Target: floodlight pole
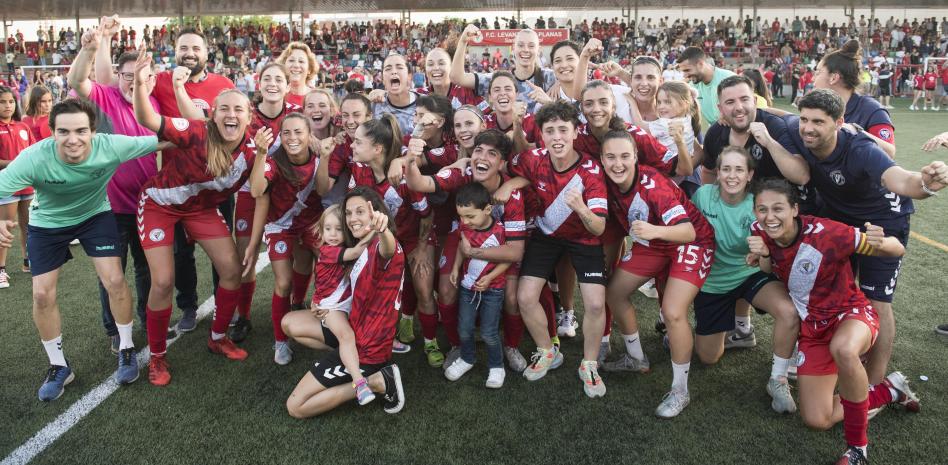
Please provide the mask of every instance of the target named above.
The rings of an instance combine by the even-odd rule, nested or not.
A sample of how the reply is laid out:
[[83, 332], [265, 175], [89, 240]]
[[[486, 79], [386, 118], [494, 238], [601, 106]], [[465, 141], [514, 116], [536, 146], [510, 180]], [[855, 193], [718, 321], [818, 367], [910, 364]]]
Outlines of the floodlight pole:
[[8, 15], [4, 14], [3, 21], [3, 38], [4, 42], [9, 36], [8, 31], [8, 23], [7, 16]]
[[757, 4], [757, 0], [754, 0], [753, 4], [752, 17], [753, 23], [752, 32], [756, 41], [760, 34], [758, 16]]

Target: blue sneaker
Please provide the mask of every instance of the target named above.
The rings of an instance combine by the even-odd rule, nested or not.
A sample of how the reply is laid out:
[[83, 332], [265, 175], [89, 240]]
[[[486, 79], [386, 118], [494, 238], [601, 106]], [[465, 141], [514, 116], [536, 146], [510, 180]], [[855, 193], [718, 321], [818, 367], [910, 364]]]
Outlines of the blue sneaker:
[[176, 328], [179, 333], [185, 333], [193, 331], [196, 327], [197, 323], [196, 318], [196, 310], [184, 310], [183, 315], [176, 325]]
[[116, 379], [120, 385], [125, 385], [130, 384], [137, 380], [139, 376], [139, 368], [137, 358], [137, 352], [135, 348], [128, 348], [120, 350], [119, 357], [118, 368], [116, 374]]
[[64, 393], [64, 386], [73, 381], [75, 377], [70, 367], [68, 366], [51, 365], [48, 370], [44, 381], [38, 392], [38, 396], [41, 401], [49, 402], [57, 399]]

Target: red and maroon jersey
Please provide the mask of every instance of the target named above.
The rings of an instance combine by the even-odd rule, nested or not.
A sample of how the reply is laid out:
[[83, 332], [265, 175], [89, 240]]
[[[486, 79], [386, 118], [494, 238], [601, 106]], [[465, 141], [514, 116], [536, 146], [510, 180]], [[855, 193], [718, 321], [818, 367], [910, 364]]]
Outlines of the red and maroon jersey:
[[[492, 209], [492, 215], [494, 219], [502, 224], [504, 229], [504, 236], [507, 241], [522, 240], [526, 238], [526, 209], [524, 192], [518, 189], [512, 192], [510, 198], [506, 204], [494, 205]], [[468, 167], [463, 170], [459, 168], [443, 169], [432, 177], [438, 190], [449, 192], [454, 192], [462, 186], [473, 182], [472, 169]], [[509, 180], [509, 176], [501, 174], [501, 184]], [[451, 233], [458, 228], [457, 220], [452, 224]]]
[[28, 126], [33, 134], [34, 140], [38, 142], [52, 135], [49, 125], [49, 115], [41, 116], [35, 118], [28, 116], [23, 117], [22, 122]]
[[682, 245], [658, 239], [646, 240], [635, 236], [631, 231], [631, 225], [634, 221], [641, 220], [653, 225], [670, 226], [690, 222], [695, 230], [696, 238], [692, 243], [708, 248], [714, 248], [714, 231], [712, 226], [675, 183], [650, 166], [638, 165], [638, 174], [630, 192], [621, 192], [619, 186], [607, 179], [609, 193], [610, 211], [613, 217], [636, 243], [665, 252], [670, 252]]
[[168, 141], [176, 145], [179, 150], [163, 152], [162, 169], [144, 184], [143, 191], [156, 203], [163, 206], [172, 206], [179, 211], [197, 211], [215, 207], [236, 192], [248, 180], [255, 156], [255, 145], [252, 138], [245, 134], [244, 139], [232, 154], [233, 163], [228, 173], [218, 177], [208, 174], [207, 143], [207, 124], [213, 124], [205, 121], [180, 118], [163, 117], [157, 134], [160, 140]]
[[[499, 222], [492, 218], [490, 226], [482, 230], [471, 229], [464, 225], [460, 226], [460, 233], [467, 238], [472, 248], [488, 248], [502, 246], [505, 242], [505, 227]], [[464, 259], [461, 269], [463, 273], [460, 285], [466, 289], [472, 290], [477, 281], [491, 272], [497, 267], [498, 263], [469, 257]], [[488, 284], [490, 289], [504, 289], [506, 285], [506, 278], [505, 273], [501, 273]]]
[[[225, 77], [214, 73], [207, 73], [205, 78], [197, 82], [189, 81], [185, 83], [185, 89], [188, 96], [190, 96], [195, 106], [209, 115], [215, 99], [223, 90], [235, 88], [235, 84]], [[171, 70], [157, 73], [155, 86], [152, 95], [159, 103], [160, 111], [163, 116], [176, 117], [181, 117], [173, 89], [172, 76]]]
[[311, 154], [308, 162], [302, 165], [294, 165], [293, 169], [298, 179], [298, 183], [292, 183], [284, 176], [273, 159], [268, 159], [265, 163], [264, 177], [268, 180], [270, 204], [267, 217], [267, 229], [282, 230], [307, 228], [317, 221], [322, 212], [321, 198], [315, 190], [316, 172], [319, 161], [318, 157]]
[[[539, 147], [542, 147], [542, 138], [540, 129], [536, 123], [534, 115], [529, 113], [524, 116], [521, 126], [526, 138], [527, 142], [535, 144]], [[492, 113], [484, 115], [484, 122], [487, 129], [497, 129], [505, 133], [508, 133], [512, 130], [512, 126], [505, 128], [499, 127], [496, 114]]]
[[354, 333], [360, 362], [364, 364], [380, 364], [390, 359], [395, 330], [401, 307], [405, 257], [401, 246], [396, 242], [395, 254], [387, 259], [381, 256], [379, 249], [380, 240], [376, 237], [354, 263], [349, 273], [350, 281], [353, 291], [353, 298], [349, 321]]
[[[439, 147], [432, 148], [426, 145], [423, 151], [422, 155], [427, 162], [426, 166], [420, 168], [423, 174], [430, 175], [437, 173], [440, 169], [453, 164], [458, 158], [458, 146], [446, 133], [444, 143]], [[412, 138], [410, 134], [403, 136], [402, 155], [408, 154], [408, 144]]]
[[801, 318], [805, 321], [821, 321], [836, 317], [855, 308], [863, 308], [871, 304], [855, 283], [850, 258], [857, 250], [866, 246], [866, 237], [859, 229], [834, 221], [823, 218], [801, 215], [797, 221], [799, 228], [798, 236], [791, 245], [785, 248], [777, 245], [762, 229], [758, 222], [754, 222], [751, 227], [753, 234], [762, 237], [770, 252], [773, 271], [786, 285], [790, 296]]
[[[489, 106], [484, 98], [476, 94], [473, 89], [465, 88], [453, 83], [450, 86], [446, 97], [451, 101], [452, 106], [455, 110], [464, 105], [471, 105], [479, 108], [483, 113]], [[434, 94], [434, 89], [431, 86], [427, 87], [419, 87], [414, 90], [420, 95], [430, 95]]]
[[325, 308], [333, 308], [339, 303], [351, 298], [352, 293], [343, 258], [345, 248], [341, 246], [333, 246], [324, 244], [319, 247], [319, 256], [314, 266], [315, 286], [312, 302], [318, 307]]
[[283, 120], [285, 116], [293, 112], [299, 112], [303, 109], [298, 105], [292, 103], [286, 98], [282, 111], [276, 117], [270, 118], [265, 115], [260, 111], [259, 107], [255, 107], [253, 113], [250, 125], [250, 133], [251, 137], [255, 136], [258, 130], [265, 126], [271, 129], [275, 141], [280, 134], [281, 126]]
[[924, 79], [923, 75], [919, 74], [916, 74], [913, 79], [913, 87], [918, 90], [924, 90]]
[[928, 71], [930, 72], [925, 73], [923, 77], [925, 89], [928, 90], [935, 90], [937, 83], [937, 76], [934, 72]]
[[[632, 124], [626, 123], [627, 131], [634, 140], [639, 164], [650, 166], [667, 176], [675, 173], [677, 162], [677, 157], [666, 157], [667, 148], [661, 142], [646, 131]], [[601, 158], [601, 144], [591, 132], [586, 124], [581, 124], [578, 129], [578, 135], [573, 144], [575, 151], [591, 154], [597, 160]]]
[[[7, 160], [12, 161], [25, 149], [36, 142], [34, 134], [26, 123], [12, 120], [8, 123], [0, 122], [0, 160]], [[31, 186], [22, 190], [15, 192], [14, 195], [26, 195], [33, 194], [34, 190]]]
[[392, 186], [387, 179], [377, 182], [372, 168], [365, 164], [356, 162], [351, 165], [352, 176], [349, 183], [350, 190], [357, 186], [367, 186], [376, 191], [382, 198], [389, 210], [396, 223], [396, 236], [401, 242], [413, 243], [419, 239], [421, 219], [430, 215], [431, 211], [426, 196], [420, 193], [410, 190], [404, 180], [397, 186]]
[[353, 156], [351, 146], [353, 140], [345, 133], [343, 144], [336, 145], [333, 151], [330, 155], [330, 159], [328, 169], [328, 175], [334, 179], [338, 179], [343, 172], [348, 171], [353, 163]]
[[[285, 99], [287, 103], [298, 107], [298, 109], [292, 111], [301, 111], [300, 109], [303, 107], [306, 94], [300, 95], [301, 94], [296, 94], [291, 91], [289, 91], [286, 95]], [[307, 87], [307, 92], [312, 88]]]
[[508, 169], [512, 175], [525, 178], [531, 182], [531, 190], [539, 201], [539, 206], [542, 212], [537, 219], [536, 224], [544, 234], [577, 243], [593, 245], [601, 244], [600, 238], [590, 233], [585, 227], [579, 217], [566, 203], [566, 193], [575, 189], [579, 189], [588, 208], [598, 215], [604, 217], [608, 214], [606, 189], [602, 169], [598, 162], [588, 155], [580, 152], [577, 161], [563, 172], [557, 172], [546, 149], [535, 149], [516, 155], [511, 161]]

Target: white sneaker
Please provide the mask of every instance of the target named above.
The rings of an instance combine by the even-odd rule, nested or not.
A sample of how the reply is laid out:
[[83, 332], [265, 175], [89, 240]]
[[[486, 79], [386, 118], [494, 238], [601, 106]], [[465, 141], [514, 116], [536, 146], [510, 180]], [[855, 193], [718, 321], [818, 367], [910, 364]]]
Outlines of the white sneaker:
[[485, 385], [488, 388], [494, 389], [498, 389], [502, 387], [504, 383], [505, 377], [505, 371], [503, 367], [499, 368], [491, 368]]
[[688, 392], [674, 389], [666, 394], [656, 410], [656, 415], [661, 418], [669, 419], [679, 415], [684, 408], [690, 403], [690, 397]]
[[0, 271], [0, 289], [8, 288], [10, 287], [9, 280], [9, 276], [5, 270], [1, 270], [3, 271]]
[[461, 358], [458, 358], [455, 362], [450, 365], [445, 371], [445, 375], [447, 379], [451, 381], [455, 381], [459, 379], [466, 373], [473, 368], [473, 364], [468, 363]]
[[279, 365], [285, 365], [289, 364], [292, 360], [292, 350], [289, 346], [288, 342], [279, 342], [279, 341], [274, 344], [274, 362]]
[[640, 287], [639, 287], [638, 291], [647, 297], [653, 299], [658, 299], [658, 292], [655, 286], [655, 280], [651, 279]]
[[573, 310], [568, 310], [563, 315], [563, 317], [558, 326], [557, 331], [557, 335], [564, 337], [575, 337], [578, 324]]
[[519, 373], [524, 371], [527, 366], [527, 362], [517, 348], [511, 347], [504, 347], [504, 353], [507, 360], [508, 364], [512, 370]]
[[788, 380], [782, 376], [778, 378], [770, 378], [766, 387], [767, 392], [772, 398], [772, 409], [778, 413], [792, 413], [796, 411], [797, 407], [793, 398], [790, 392], [790, 388]]
[[70, 241], [69, 245], [73, 246], [78, 245], [80, 245], [80, 240], [78, 239], [72, 239], [74, 240]]
[[915, 111], [918, 109], [913, 105], [911, 105], [907, 108], [911, 111]]

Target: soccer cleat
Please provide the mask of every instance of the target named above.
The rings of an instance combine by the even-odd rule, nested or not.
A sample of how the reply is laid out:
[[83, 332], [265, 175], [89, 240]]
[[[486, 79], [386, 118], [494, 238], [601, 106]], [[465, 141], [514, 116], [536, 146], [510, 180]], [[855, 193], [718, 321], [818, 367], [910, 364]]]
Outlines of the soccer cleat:
[[449, 367], [453, 364], [455, 360], [459, 359], [461, 354], [461, 350], [459, 346], [453, 346], [446, 355], [443, 364], [444, 367]]
[[30, 261], [28, 258], [24, 258], [21, 270], [24, 273], [31, 273], [31, 268]]
[[578, 324], [573, 310], [569, 310], [563, 313], [562, 321], [560, 319], [557, 329], [557, 335], [564, 337], [575, 337]]
[[407, 344], [401, 343], [397, 338], [393, 340], [393, 345], [392, 352], [396, 354], [402, 354], [410, 352], [411, 346]]
[[233, 328], [237, 322], [240, 317], [239, 313], [235, 312], [234, 312], [228, 325], [229, 328]]
[[540, 379], [546, 375], [548, 370], [558, 368], [563, 362], [563, 357], [558, 348], [554, 346], [553, 348], [549, 349], [538, 348], [532, 355], [530, 364], [523, 372], [525, 378], [530, 381], [535, 381]]
[[71, 383], [76, 377], [69, 366], [54, 365], [50, 365], [43, 383], [38, 392], [39, 400], [46, 402], [52, 401], [57, 399], [63, 394], [65, 385]]
[[137, 358], [137, 352], [135, 348], [127, 348], [121, 350], [119, 355], [118, 366], [116, 377], [117, 382], [122, 385], [127, 385], [132, 383], [138, 379], [139, 375], [139, 368]]
[[250, 320], [243, 317], [238, 317], [238, 318], [234, 325], [231, 327], [229, 337], [236, 343], [240, 343], [244, 341], [252, 328]]
[[448, 380], [452, 381], [456, 381], [462, 377], [466, 373], [473, 368], [473, 364], [468, 363], [461, 358], [457, 358], [445, 371], [445, 375]]
[[401, 318], [397, 325], [397, 339], [403, 343], [409, 344], [415, 340], [415, 337], [413, 331], [413, 319]]
[[742, 348], [751, 348], [756, 346], [756, 339], [754, 327], [751, 327], [750, 332], [744, 333], [737, 329], [731, 330], [727, 332], [724, 346], [725, 349]]
[[560, 336], [554, 336], [552, 337], [551, 338], [551, 342], [554, 347], [559, 348], [560, 348], [561, 344], [559, 337]]
[[164, 355], [158, 355], [152, 354], [149, 363], [149, 382], [156, 386], [165, 386], [169, 384], [171, 380], [171, 375], [169, 369], [169, 367]]
[[661, 418], [668, 419], [673, 418], [680, 414], [683, 409], [690, 403], [689, 393], [687, 391], [677, 390], [673, 389], [666, 394], [656, 410], [656, 415]]
[[289, 364], [292, 360], [293, 356], [293, 352], [289, 345], [287, 341], [277, 341], [274, 345], [274, 362], [279, 365], [285, 365]]
[[196, 317], [196, 310], [184, 310], [181, 318], [178, 322], [175, 328], [179, 333], [187, 333], [192, 331], [196, 328], [197, 324]]
[[0, 289], [10, 288], [9, 277], [5, 269], [1, 269], [3, 270], [0, 270]]
[[113, 355], [118, 355], [120, 351], [120, 335], [114, 335], [110, 337], [110, 350]]
[[220, 339], [215, 341], [212, 337], [209, 337], [207, 342], [208, 350], [213, 353], [222, 355], [231, 360], [235, 360], [239, 361], [247, 358], [248, 354], [245, 350], [236, 346], [228, 337], [225, 336]]
[[443, 366], [445, 358], [438, 345], [437, 340], [432, 340], [424, 344], [424, 351], [426, 355], [428, 364], [432, 367], [438, 368]]
[[944, 324], [942, 324], [936, 327], [935, 330], [936, 333], [942, 336], [948, 337], [948, 323]]
[[904, 406], [906, 410], [917, 413], [920, 409], [920, 401], [916, 394], [910, 389], [908, 379], [901, 372], [897, 371], [889, 374], [883, 381], [883, 385], [898, 392], [898, 398], [893, 398], [893, 403], [897, 403]]
[[849, 446], [842, 456], [835, 462], [835, 465], [868, 465], [869, 462], [861, 450], [857, 447], [853, 446]]
[[505, 377], [505, 370], [501, 367], [499, 368], [493, 368], [489, 369], [489, 374], [485, 384], [486, 387], [492, 389], [498, 389], [502, 387], [504, 383]]
[[907, 108], [911, 111], [915, 111], [918, 109], [913, 105], [911, 105]]
[[655, 286], [655, 282], [653, 278], [638, 288], [638, 291], [647, 297], [651, 299], [658, 299], [658, 292]]
[[793, 413], [798, 409], [790, 392], [790, 388], [788, 380], [784, 377], [777, 378], [770, 378], [766, 387], [766, 391], [773, 398], [771, 406], [776, 413]]
[[380, 373], [382, 374], [385, 385], [385, 390], [383, 408], [386, 413], [393, 414], [400, 412], [403, 409], [405, 402], [403, 387], [399, 368], [395, 363], [381, 368]]
[[578, 370], [578, 375], [584, 384], [583, 389], [585, 394], [590, 398], [603, 397], [606, 392], [606, 388], [601, 378], [598, 373], [598, 362], [589, 360], [582, 360]]
[[607, 357], [607, 356], [611, 354], [611, 344], [607, 341], [601, 341], [600, 345], [600, 349], [597, 358], [597, 362], [601, 367]]
[[504, 347], [504, 354], [510, 368], [512, 370], [518, 373], [523, 372], [527, 366], [527, 362], [517, 348], [513, 347]]
[[361, 383], [357, 384], [352, 384], [356, 391], [356, 399], [359, 405], [365, 405], [369, 403], [374, 400], [376, 396], [371, 390], [368, 385], [367, 380], [363, 378]]
[[606, 362], [601, 365], [603, 370], [609, 372], [638, 372], [644, 374], [650, 372], [650, 365], [647, 357], [640, 359], [636, 359], [626, 353], [620, 358], [611, 362]]

